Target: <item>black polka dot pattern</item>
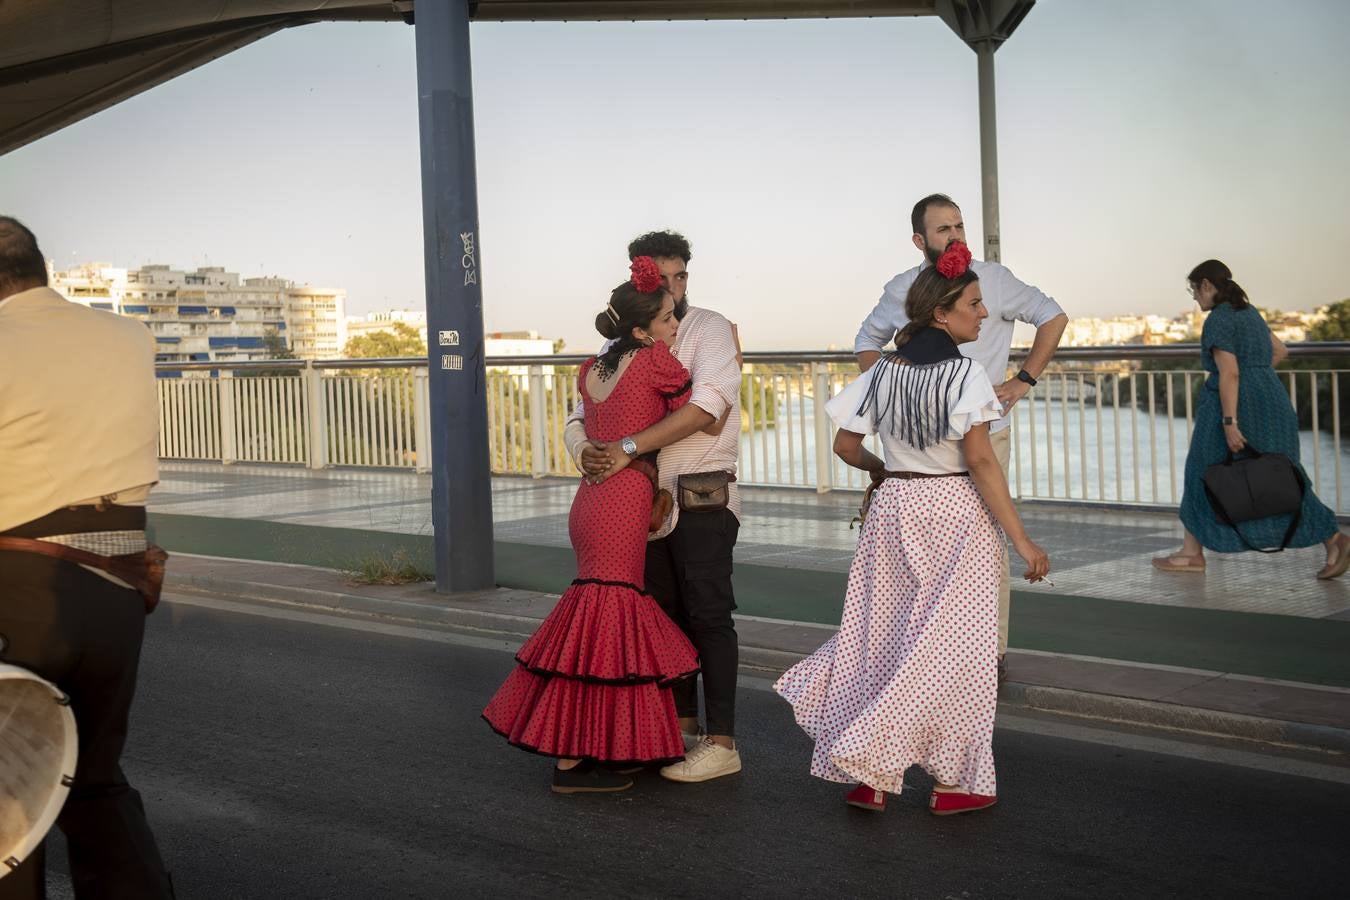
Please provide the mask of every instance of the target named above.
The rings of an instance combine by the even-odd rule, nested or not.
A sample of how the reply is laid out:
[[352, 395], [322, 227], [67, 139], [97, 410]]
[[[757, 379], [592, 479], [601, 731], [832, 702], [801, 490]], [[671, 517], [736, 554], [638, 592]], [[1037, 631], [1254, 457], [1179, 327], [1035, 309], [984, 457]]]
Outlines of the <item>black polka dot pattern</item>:
[[[580, 484], [569, 515], [569, 532], [579, 565], [577, 579], [517, 655], [518, 665], [484, 710], [484, 719], [514, 745], [548, 755], [613, 762], [644, 762], [677, 759], [684, 754], [670, 684], [697, 671], [697, 653], [687, 638], [644, 590], [645, 551], [653, 488], [643, 473], [627, 468], [598, 485]], [[616, 441], [639, 432], [689, 401], [689, 374], [661, 343], [638, 351], [605, 401], [594, 401], [586, 394], [586, 376], [594, 360], [582, 365], [579, 380], [584, 401], [587, 435], [596, 440]]]

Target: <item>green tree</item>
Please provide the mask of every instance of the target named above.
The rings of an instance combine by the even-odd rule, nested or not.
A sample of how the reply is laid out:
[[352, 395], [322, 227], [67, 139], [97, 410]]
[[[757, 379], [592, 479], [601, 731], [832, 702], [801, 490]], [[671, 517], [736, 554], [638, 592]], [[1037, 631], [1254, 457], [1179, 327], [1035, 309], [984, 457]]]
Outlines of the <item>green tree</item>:
[[[1303, 395], [1297, 412], [1300, 428], [1309, 429], [1312, 423], [1311, 404], [1306, 402], [1312, 379], [1316, 379], [1317, 385], [1318, 426], [1320, 431], [1332, 432], [1335, 417], [1332, 405], [1332, 380], [1340, 377], [1333, 372], [1344, 365], [1343, 359], [1328, 357], [1301, 357], [1281, 365], [1284, 370], [1316, 372], [1320, 374], [1298, 377], [1298, 389]], [[1325, 319], [1312, 327], [1307, 334], [1308, 342], [1341, 341], [1350, 340], [1350, 298], [1327, 306]], [[1341, 381], [1339, 385], [1338, 398], [1339, 416], [1342, 436], [1350, 436], [1350, 386]]]
[[1350, 340], [1350, 299], [1345, 299], [1327, 307], [1325, 320], [1314, 325], [1308, 334], [1308, 341], [1343, 341]]
[[[288, 345], [284, 337], [275, 329], [269, 328], [264, 333], [262, 340], [265, 352], [264, 359], [273, 360], [294, 360], [299, 358]], [[299, 369], [270, 369], [266, 370], [244, 370], [237, 373], [240, 377], [281, 376], [297, 376], [301, 373]]]
[[351, 359], [372, 358], [426, 357], [428, 352], [427, 344], [416, 329], [404, 322], [393, 322], [390, 329], [377, 331], [350, 338], [344, 348], [344, 356]]
[[263, 335], [263, 345], [267, 353], [265, 358], [276, 360], [298, 359], [298, 357], [277, 330], [273, 328], [268, 328]]

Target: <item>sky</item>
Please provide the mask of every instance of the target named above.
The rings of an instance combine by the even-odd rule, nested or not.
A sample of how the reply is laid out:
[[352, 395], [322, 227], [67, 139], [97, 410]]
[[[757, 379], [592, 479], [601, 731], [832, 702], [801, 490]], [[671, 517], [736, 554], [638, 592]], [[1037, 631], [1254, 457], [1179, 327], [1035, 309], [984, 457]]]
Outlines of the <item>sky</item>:
[[[578, 351], [598, 343], [592, 321], [627, 272], [626, 241], [650, 228], [676, 228], [692, 239], [690, 300], [733, 318], [748, 350], [847, 348], [887, 279], [919, 262], [907, 216], [915, 199], [945, 191], [962, 205], [973, 249], [982, 253], [976, 57], [939, 19], [922, 18], [650, 23], [481, 23], [472, 25], [482, 280], [487, 331], [533, 329]], [[1040, 0], [996, 57], [1002, 260], [1017, 276], [1054, 296], [1072, 317], [1179, 313], [1189, 308], [1184, 275], [1203, 258], [1223, 259], [1259, 306], [1305, 310], [1350, 297], [1350, 58], [1350, 4], [1339, 0], [1132, 0], [1129, 4]], [[425, 304], [414, 29], [374, 23], [312, 25], [274, 35], [0, 158], [0, 211], [29, 223], [58, 269], [93, 260], [129, 267], [158, 262], [189, 268], [205, 265], [347, 289], [349, 314]]]

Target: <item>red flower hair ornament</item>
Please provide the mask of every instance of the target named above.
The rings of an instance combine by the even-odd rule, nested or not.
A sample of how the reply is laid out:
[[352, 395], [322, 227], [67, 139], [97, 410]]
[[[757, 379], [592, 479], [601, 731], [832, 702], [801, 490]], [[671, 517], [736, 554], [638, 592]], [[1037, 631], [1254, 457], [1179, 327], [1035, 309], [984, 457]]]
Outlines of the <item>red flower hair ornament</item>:
[[954, 242], [945, 250], [936, 263], [936, 267], [941, 275], [948, 279], [952, 279], [963, 275], [968, 269], [972, 260], [972, 255], [967, 245], [961, 242]]
[[661, 288], [663, 283], [662, 274], [658, 265], [651, 256], [638, 256], [632, 260], [630, 267], [631, 276], [630, 281], [638, 291], [645, 294], [654, 292]]

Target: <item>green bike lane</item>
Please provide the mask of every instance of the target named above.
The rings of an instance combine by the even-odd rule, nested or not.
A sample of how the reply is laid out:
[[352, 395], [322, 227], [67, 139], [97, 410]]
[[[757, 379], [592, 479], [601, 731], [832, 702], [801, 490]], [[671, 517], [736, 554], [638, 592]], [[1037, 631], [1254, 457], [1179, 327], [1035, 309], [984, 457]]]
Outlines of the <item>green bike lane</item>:
[[[1301, 616], [1143, 602], [1039, 590], [1014, 590], [1009, 642], [1014, 649], [1081, 656], [1350, 688], [1350, 622], [1342, 618]], [[352, 568], [359, 559], [400, 555], [421, 568], [431, 569], [432, 538], [428, 535], [239, 518], [151, 512], [153, 539], [171, 552], [339, 569]], [[740, 616], [832, 626], [839, 622], [846, 581], [844, 572], [790, 566], [790, 554], [782, 564], [737, 561], [734, 580]], [[558, 594], [576, 574], [570, 548], [499, 540], [494, 544], [497, 581], [502, 587]]]

